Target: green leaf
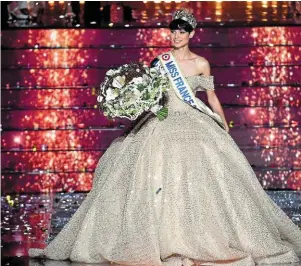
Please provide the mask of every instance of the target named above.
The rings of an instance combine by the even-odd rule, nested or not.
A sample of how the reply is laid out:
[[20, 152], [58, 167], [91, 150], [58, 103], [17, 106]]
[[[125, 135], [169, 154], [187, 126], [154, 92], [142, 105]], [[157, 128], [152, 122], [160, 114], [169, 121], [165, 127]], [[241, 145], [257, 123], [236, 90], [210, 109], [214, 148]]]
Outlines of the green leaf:
[[164, 107], [160, 109], [156, 114], [157, 118], [161, 121], [165, 119], [168, 115], [168, 108], [166, 107]]

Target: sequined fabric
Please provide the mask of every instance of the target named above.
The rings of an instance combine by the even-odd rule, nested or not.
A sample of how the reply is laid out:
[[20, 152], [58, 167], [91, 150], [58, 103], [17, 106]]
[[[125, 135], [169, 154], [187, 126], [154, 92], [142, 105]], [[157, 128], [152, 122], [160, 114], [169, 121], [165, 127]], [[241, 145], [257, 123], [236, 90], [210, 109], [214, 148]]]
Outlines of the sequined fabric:
[[210, 75], [209, 76], [199, 75], [200, 76], [196, 76], [188, 77], [188, 79], [192, 78], [190, 82], [190, 84], [192, 88], [195, 88], [195, 91], [202, 91], [211, 90], [215, 90], [214, 85], [214, 76]]
[[[154, 115], [141, 122], [125, 137], [117, 138], [100, 159], [96, 168], [92, 189], [75, 214], [54, 240], [44, 249], [29, 249], [30, 257], [43, 256], [57, 260], [70, 259], [75, 262], [98, 263], [112, 262], [124, 265], [164, 265], [179, 266], [193, 265], [193, 259], [202, 262], [206, 265], [220, 265], [245, 266], [297, 262], [301, 252], [301, 231], [289, 218], [270, 198], [262, 188], [253, 170], [244, 155], [229, 134], [224, 130], [210, 117], [181, 101], [171, 89], [168, 93], [167, 103], [169, 110], [168, 118], [160, 122]], [[194, 76], [186, 78], [195, 92], [199, 87], [206, 89], [206, 78]]]

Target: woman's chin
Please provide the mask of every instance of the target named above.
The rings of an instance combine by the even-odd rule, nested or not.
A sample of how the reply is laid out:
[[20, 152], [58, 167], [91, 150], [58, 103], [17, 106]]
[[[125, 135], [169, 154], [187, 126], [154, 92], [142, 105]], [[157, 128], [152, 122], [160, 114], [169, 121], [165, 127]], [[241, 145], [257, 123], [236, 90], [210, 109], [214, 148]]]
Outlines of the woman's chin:
[[178, 49], [183, 47], [186, 45], [183, 43], [173, 43], [172, 45], [174, 49]]

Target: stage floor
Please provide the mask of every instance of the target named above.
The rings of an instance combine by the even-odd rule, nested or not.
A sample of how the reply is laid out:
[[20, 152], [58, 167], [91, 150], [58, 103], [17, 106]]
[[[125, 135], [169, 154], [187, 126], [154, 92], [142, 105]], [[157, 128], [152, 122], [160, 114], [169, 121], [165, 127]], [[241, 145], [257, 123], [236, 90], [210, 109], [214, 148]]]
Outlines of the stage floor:
[[[90, 265], [88, 264], [75, 263], [67, 262], [61, 262], [46, 260], [29, 260], [28, 255], [28, 249], [31, 247], [43, 247], [56, 236], [63, 227], [78, 208], [88, 193], [48, 193], [46, 194], [20, 194], [4, 195], [1, 197], [2, 231], [1, 230], [2, 238], [2, 265], [47, 265], [51, 266], [80, 265]], [[296, 224], [301, 228], [301, 191], [266, 191], [279, 207], [280, 206], [292, 220]]]

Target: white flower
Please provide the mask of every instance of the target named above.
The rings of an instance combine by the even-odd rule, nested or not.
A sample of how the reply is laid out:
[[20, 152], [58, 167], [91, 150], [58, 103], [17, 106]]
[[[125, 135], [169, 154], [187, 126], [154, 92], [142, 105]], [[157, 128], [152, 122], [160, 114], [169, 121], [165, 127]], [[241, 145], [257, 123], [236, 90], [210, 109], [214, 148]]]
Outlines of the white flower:
[[132, 94], [131, 92], [128, 102], [129, 106], [130, 105], [134, 104], [138, 101], [140, 97], [140, 93], [138, 94], [134, 92]]
[[114, 100], [117, 96], [114, 92], [112, 88], [110, 88], [107, 90], [106, 101]]
[[136, 97], [140, 97], [142, 93], [137, 89], [134, 89], [133, 92]]
[[113, 87], [115, 87], [119, 88], [119, 89], [123, 87], [125, 83], [125, 76], [118, 76], [115, 78], [114, 79], [112, 83]]
[[114, 70], [110, 69], [110, 70], [106, 72], [107, 77], [108, 76], [112, 76], [115, 72]]
[[150, 110], [151, 112], [156, 113], [163, 107], [159, 105], [157, 105], [153, 106]]
[[98, 94], [97, 101], [100, 102], [103, 100], [103, 96], [99, 95]]
[[113, 105], [113, 106], [115, 110], [116, 110], [120, 109], [120, 105], [116, 103]]
[[143, 78], [143, 82], [145, 83], [149, 83], [150, 81], [149, 76], [145, 74], [144, 74], [142, 78]]
[[119, 96], [119, 90], [118, 89], [114, 89], [113, 92], [116, 97]]
[[135, 84], [141, 84], [143, 82], [143, 78], [141, 77], [136, 77], [138, 78], [133, 78], [132, 82]]

